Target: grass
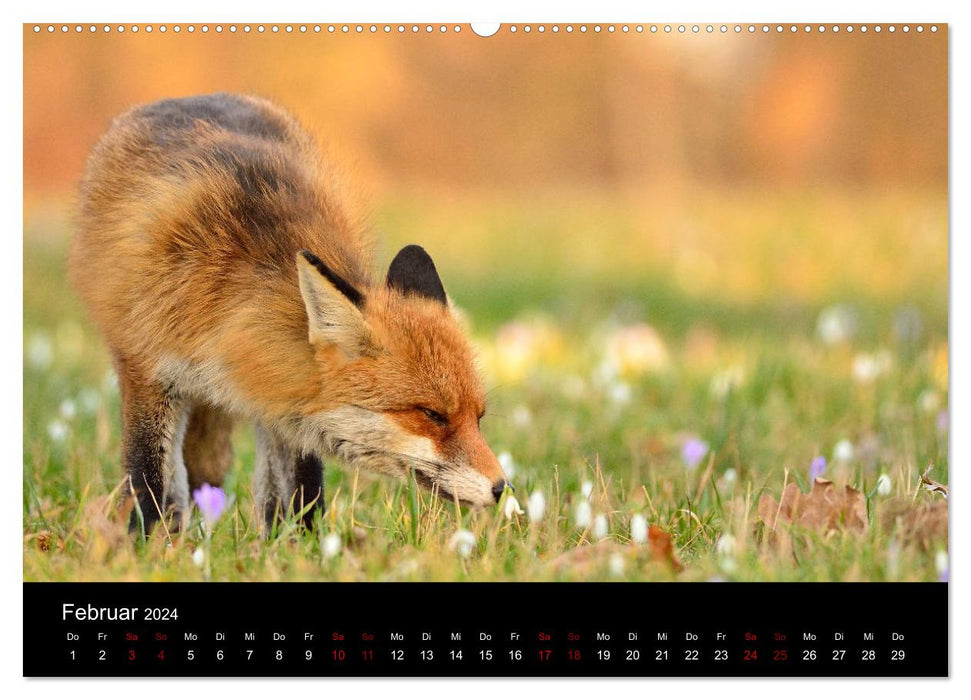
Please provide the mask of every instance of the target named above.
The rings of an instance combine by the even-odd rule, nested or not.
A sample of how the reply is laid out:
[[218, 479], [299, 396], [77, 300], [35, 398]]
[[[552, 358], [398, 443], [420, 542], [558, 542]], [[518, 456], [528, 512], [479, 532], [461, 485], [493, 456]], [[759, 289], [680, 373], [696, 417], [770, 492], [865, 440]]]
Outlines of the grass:
[[[947, 348], [947, 234], [945, 198], [916, 193], [728, 193], [706, 190], [686, 202], [674, 197], [546, 196], [529, 201], [489, 198], [391, 198], [375, 215], [385, 263], [399, 244], [420, 240], [434, 255], [448, 289], [469, 319], [490, 391], [484, 434], [497, 453], [509, 453], [520, 503], [541, 492], [546, 512], [534, 523], [527, 514], [505, 517], [502, 508], [471, 512], [412, 487], [328, 462], [326, 472], [327, 511], [313, 535], [286, 523], [270, 541], [257, 535], [251, 488], [252, 431], [241, 426], [236, 437], [236, 466], [224, 485], [231, 503], [207, 540], [198, 513], [184, 535], [132, 542], [116, 509], [120, 489], [118, 397], [106, 351], [65, 282], [64, 256], [71, 227], [55, 205], [29, 207], [24, 234], [24, 576], [26, 580], [201, 580], [205, 575], [192, 553], [206, 547], [213, 580], [796, 580], [937, 580], [947, 535], [919, 518], [937, 497], [916, 488], [918, 475], [933, 462], [932, 478], [947, 484]], [[819, 454], [829, 458], [826, 477], [864, 492], [870, 526], [864, 534], [795, 530], [792, 549], [772, 546], [755, 517], [762, 493], [778, 496], [787, 481], [809, 490], [808, 464]], [[683, 568], [677, 569], [655, 544], [631, 543], [631, 519], [638, 514], [668, 534]], [[850, 312], [836, 318], [853, 326], [851, 338], [827, 344], [818, 334], [817, 319], [836, 303]], [[609, 524], [603, 541], [575, 519], [582, 500]], [[681, 446], [694, 437], [710, 447], [701, 463], [688, 469]], [[469, 530], [476, 542], [466, 557], [456, 550], [454, 535]], [[850, 459], [834, 460], [835, 445], [845, 439], [855, 448]], [[876, 492], [880, 474], [890, 477], [890, 494]]]

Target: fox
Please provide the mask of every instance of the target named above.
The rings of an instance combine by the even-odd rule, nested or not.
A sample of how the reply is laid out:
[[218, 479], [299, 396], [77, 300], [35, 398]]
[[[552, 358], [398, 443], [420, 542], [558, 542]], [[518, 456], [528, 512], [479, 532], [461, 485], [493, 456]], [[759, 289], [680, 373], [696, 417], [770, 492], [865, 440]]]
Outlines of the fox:
[[335, 165], [323, 155], [313, 136], [286, 109], [262, 97], [222, 93], [160, 100], [136, 107], [115, 118], [89, 155], [80, 184], [78, 223], [69, 251], [69, 276], [86, 310], [107, 344], [120, 389], [122, 465], [136, 505], [129, 522], [131, 531], [149, 533], [163, 520], [176, 531], [190, 516], [190, 492], [205, 483], [221, 486], [234, 461], [231, 433], [236, 422], [255, 425], [254, 498], [263, 533], [282, 518], [296, 517], [309, 528], [324, 507], [324, 459], [393, 477], [415, 479], [420, 486], [475, 509], [498, 503], [509, 483], [479, 427], [487, 405], [471, 344], [429, 253], [419, 245], [407, 245], [395, 255], [383, 280], [374, 276], [372, 244], [366, 225], [352, 211]]

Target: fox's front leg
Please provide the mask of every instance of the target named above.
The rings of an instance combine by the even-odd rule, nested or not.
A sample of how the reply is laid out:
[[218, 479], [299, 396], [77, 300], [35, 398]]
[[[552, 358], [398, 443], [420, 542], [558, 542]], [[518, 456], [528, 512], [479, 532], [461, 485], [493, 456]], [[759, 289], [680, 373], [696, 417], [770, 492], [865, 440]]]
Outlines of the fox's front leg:
[[280, 520], [290, 515], [303, 512], [302, 522], [309, 530], [313, 525], [315, 513], [323, 510], [323, 468], [321, 460], [316, 455], [302, 455], [291, 448], [270, 430], [258, 424], [256, 430], [255, 491], [258, 511], [261, 517], [261, 531], [265, 537], [269, 533], [275, 520]]
[[184, 435], [188, 416], [187, 405], [163, 386], [146, 378], [134, 367], [120, 360], [116, 364], [122, 401], [123, 423], [123, 461], [130, 487], [137, 501], [138, 509], [132, 513], [129, 526], [131, 532], [139, 529], [138, 510], [142, 517], [147, 536], [164, 516], [170, 524], [170, 531], [179, 529], [189, 511], [187, 474], [182, 456], [181, 442]]

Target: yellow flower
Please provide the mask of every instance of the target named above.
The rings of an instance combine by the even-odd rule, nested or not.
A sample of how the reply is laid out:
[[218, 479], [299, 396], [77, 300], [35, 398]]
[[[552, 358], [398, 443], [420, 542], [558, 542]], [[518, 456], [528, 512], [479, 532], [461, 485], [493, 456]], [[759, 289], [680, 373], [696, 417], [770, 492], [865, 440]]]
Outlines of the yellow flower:
[[644, 323], [619, 328], [608, 336], [606, 343], [606, 360], [620, 376], [628, 376], [663, 370], [669, 365], [669, 356], [666, 346], [655, 329]]

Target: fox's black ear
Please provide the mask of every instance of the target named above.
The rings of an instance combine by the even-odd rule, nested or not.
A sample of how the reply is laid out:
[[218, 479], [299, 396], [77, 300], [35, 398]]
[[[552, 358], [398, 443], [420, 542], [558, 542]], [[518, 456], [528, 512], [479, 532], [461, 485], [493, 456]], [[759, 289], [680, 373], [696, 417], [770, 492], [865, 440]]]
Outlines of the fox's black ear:
[[433, 261], [426, 251], [419, 245], [407, 245], [395, 257], [390, 266], [387, 278], [387, 285], [406, 294], [413, 293], [439, 302], [447, 306], [448, 302], [444, 288]]

